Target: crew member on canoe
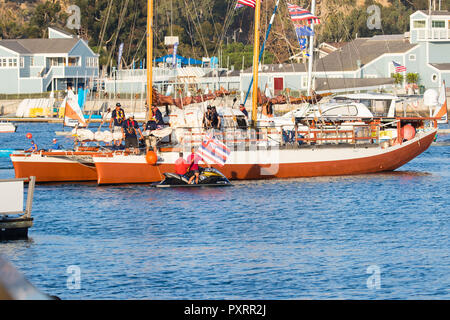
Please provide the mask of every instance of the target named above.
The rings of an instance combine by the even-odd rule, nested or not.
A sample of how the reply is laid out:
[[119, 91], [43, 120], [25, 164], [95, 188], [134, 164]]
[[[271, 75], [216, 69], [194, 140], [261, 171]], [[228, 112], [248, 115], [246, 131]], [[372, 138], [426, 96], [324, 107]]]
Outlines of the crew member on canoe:
[[213, 129], [220, 129], [221, 124], [221, 120], [215, 106], [212, 106], [211, 110], [212, 112], [212, 117], [211, 124]]
[[31, 140], [31, 146], [27, 151], [35, 152], [38, 151], [38, 147], [36, 143], [35, 144], [34, 140]]
[[244, 105], [245, 104], [240, 104], [239, 108], [242, 113], [246, 116], [247, 119], [248, 117], [248, 113]]
[[141, 140], [143, 139], [143, 135], [137, 121], [135, 121], [133, 116], [129, 116], [129, 118], [125, 121], [123, 123], [122, 129], [123, 139], [125, 139], [125, 148], [127, 152], [129, 148], [133, 148], [135, 154], [139, 154], [139, 149], [138, 132], [139, 134], [139, 139]]
[[154, 152], [157, 152], [157, 148], [156, 146], [157, 142], [157, 138], [153, 135], [152, 136], [152, 131], [157, 130], [158, 128], [156, 120], [154, 117], [151, 117], [144, 126], [144, 131], [146, 147], [146, 152], [150, 151], [150, 147], [152, 148]]
[[192, 184], [195, 177], [195, 183], [198, 184], [199, 176], [199, 168], [198, 164], [201, 160], [202, 161], [210, 168], [211, 166], [199, 155], [195, 152], [195, 148], [193, 146], [191, 149], [191, 153], [188, 157], [187, 162], [189, 163], [189, 167], [188, 172], [193, 171], [194, 174], [190, 178], [188, 184]]
[[[112, 113], [109, 127], [111, 132], [115, 133], [116, 132], [122, 132], [122, 127], [125, 120], [125, 113], [123, 109], [122, 110], [121, 105], [120, 103], [116, 103], [115, 111], [113, 109]], [[114, 143], [115, 145], [120, 146], [122, 143], [122, 139], [116, 140], [115, 138]], [[113, 129], [113, 125], [114, 123], [114, 127]]]
[[165, 125], [162, 114], [158, 107], [154, 105], [152, 105], [152, 113], [154, 118], [156, 122], [157, 128], [160, 129]]

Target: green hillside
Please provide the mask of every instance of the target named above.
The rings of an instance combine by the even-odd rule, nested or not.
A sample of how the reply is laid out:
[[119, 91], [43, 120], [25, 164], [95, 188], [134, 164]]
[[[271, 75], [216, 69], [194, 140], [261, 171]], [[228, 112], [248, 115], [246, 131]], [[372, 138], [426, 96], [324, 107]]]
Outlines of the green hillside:
[[[249, 7], [234, 9], [237, 0], [155, 0], [154, 4], [155, 12], [155, 55], [159, 56], [167, 53], [164, 43], [164, 37], [172, 35], [180, 37], [179, 54], [199, 59], [204, 56], [221, 56], [223, 64], [229, 64], [241, 69], [243, 54], [245, 67], [251, 65], [253, 30], [253, 9]], [[81, 30], [67, 30], [85, 37], [94, 51], [101, 54], [100, 65], [115, 65], [119, 43], [124, 43], [123, 60], [129, 67], [133, 61], [145, 60], [146, 0], [71, 0], [70, 3], [79, 6], [81, 10]], [[332, 42], [347, 41], [357, 36], [362, 37], [383, 34], [403, 33], [408, 29], [409, 15], [417, 9], [427, 9], [428, 0], [386, 0], [382, 1], [340, 0], [317, 0], [317, 13], [323, 21], [317, 32], [319, 42], [328, 41]], [[0, 28], [2, 38], [30, 38], [45, 37], [49, 24], [65, 28], [67, 21], [72, 14], [65, 12], [70, 1], [14, 1], [0, 0], [0, 13], [2, 17]], [[265, 63], [282, 63], [299, 51], [292, 23], [287, 12], [286, 0], [281, 0], [279, 10], [266, 48]], [[374, 3], [380, 5], [382, 29], [370, 31], [366, 24], [368, 18], [367, 7]], [[263, 0], [261, 18], [261, 38], [264, 35], [276, 0]], [[291, 0], [291, 2], [308, 8], [310, 1]], [[450, 0], [441, 0], [445, 10], [450, 7]]]

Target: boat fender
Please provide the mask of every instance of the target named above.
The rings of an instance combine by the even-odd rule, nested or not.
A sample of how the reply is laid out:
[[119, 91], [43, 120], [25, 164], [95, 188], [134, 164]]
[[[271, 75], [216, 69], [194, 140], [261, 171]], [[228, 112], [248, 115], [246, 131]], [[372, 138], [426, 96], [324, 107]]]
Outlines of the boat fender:
[[415, 129], [412, 125], [408, 124], [401, 128], [401, 135], [404, 139], [409, 141], [410, 140], [414, 138], [416, 133]]
[[155, 165], [157, 162], [158, 158], [157, 154], [153, 151], [148, 151], [146, 154], [145, 159], [146, 157], [146, 162], [151, 165]]

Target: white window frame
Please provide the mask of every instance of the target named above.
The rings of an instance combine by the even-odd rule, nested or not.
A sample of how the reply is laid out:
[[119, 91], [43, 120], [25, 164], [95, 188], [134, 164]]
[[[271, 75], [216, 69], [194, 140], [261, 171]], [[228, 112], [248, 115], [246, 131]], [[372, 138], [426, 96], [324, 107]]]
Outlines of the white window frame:
[[[82, 57], [80, 56], [69, 56], [67, 60], [67, 67], [80, 67], [82, 64]], [[71, 58], [75, 58], [78, 59], [78, 63], [74, 65], [69, 65], [69, 61]]]
[[411, 54], [408, 56], [408, 60], [411, 61], [416, 61], [416, 54]]
[[[425, 29], [426, 27], [426, 20], [422, 19], [418, 20], [413, 20], [413, 21], [412, 25], [413, 29]], [[423, 26], [419, 27], [416, 26], [416, 22], [423, 22], [424, 24]]]
[[25, 64], [25, 61], [24, 57], [20, 57], [20, 68], [24, 68]]
[[[446, 26], [445, 20], [432, 20], [432, 24], [432, 28], [437, 29], [445, 29], [445, 24]], [[442, 27], [437, 27], [433, 26], [433, 25], [435, 22], [444, 23]]]

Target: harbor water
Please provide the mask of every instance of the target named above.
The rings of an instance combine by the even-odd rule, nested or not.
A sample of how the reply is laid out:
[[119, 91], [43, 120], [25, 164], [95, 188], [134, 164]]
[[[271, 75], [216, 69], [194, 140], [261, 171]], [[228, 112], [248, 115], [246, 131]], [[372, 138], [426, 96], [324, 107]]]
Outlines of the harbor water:
[[[373, 299], [450, 299], [450, 207], [448, 195], [450, 188], [450, 145], [442, 143], [432, 146], [423, 154], [394, 172], [368, 175], [257, 181], [237, 181], [232, 188], [158, 189], [145, 185], [99, 186], [95, 183], [37, 184], [35, 191], [32, 215], [35, 220], [27, 241], [0, 242], [0, 253], [9, 260], [40, 290], [63, 299]], [[25, 134], [30, 132], [40, 148], [49, 148], [55, 131], [63, 130], [59, 124], [19, 123], [17, 133], [0, 135], [0, 149], [28, 148], [30, 143]], [[13, 178], [14, 172], [10, 158], [0, 158], [0, 179]], [[438, 142], [450, 141], [450, 136], [438, 136]], [[69, 146], [69, 142], [59, 137], [61, 144]]]

